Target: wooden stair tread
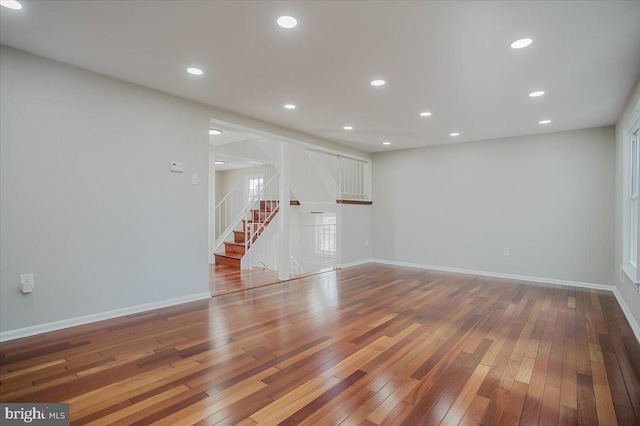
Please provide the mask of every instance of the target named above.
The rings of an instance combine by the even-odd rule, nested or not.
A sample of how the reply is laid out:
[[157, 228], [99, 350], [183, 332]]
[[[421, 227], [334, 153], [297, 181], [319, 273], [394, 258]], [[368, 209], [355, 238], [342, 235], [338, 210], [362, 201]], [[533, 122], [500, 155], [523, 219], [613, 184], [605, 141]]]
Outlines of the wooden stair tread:
[[224, 244], [227, 245], [239, 246], [244, 247], [245, 244], [244, 243], [240, 243], [231, 241], [225, 241]]
[[[224, 241], [224, 252], [220, 253], [214, 253], [216, 260], [215, 264], [222, 264], [240, 269], [241, 265], [241, 260], [246, 253], [246, 251], [271, 222], [278, 210], [278, 201], [262, 200], [260, 203], [260, 209], [252, 209], [251, 214], [251, 219], [242, 219], [242, 230], [233, 230], [233, 241]], [[247, 244], [245, 240], [248, 234], [252, 235], [251, 241]]]
[[242, 259], [243, 255], [237, 254], [218, 253], [215, 253], [215, 256], [219, 256], [238, 260]]

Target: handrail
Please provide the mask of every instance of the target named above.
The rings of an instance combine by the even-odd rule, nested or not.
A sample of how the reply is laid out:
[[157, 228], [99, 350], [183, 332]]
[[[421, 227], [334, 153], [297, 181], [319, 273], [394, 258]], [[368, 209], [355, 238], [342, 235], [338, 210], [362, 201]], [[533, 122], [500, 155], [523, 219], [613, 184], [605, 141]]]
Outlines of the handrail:
[[232, 188], [222, 199], [215, 207], [216, 211], [218, 209], [220, 205], [227, 200], [230, 196], [236, 189], [238, 186], [244, 182], [241, 180], [237, 182]]
[[[259, 193], [248, 196], [244, 190], [244, 180], [239, 180], [215, 207], [215, 218], [216, 222], [215, 233], [216, 238], [214, 248], [214, 253], [220, 247], [251, 209], [260, 195]], [[261, 179], [267, 169], [263, 167], [260, 175]], [[277, 170], [270, 180], [272, 180], [278, 175]], [[263, 184], [261, 190], [265, 187]]]
[[[279, 174], [276, 172], [267, 183], [262, 185], [259, 192], [254, 197], [250, 206], [251, 208], [258, 202], [258, 209], [254, 209], [250, 208], [245, 214], [250, 212], [251, 215], [245, 223], [245, 253], [248, 253], [251, 245], [265, 229], [267, 225], [273, 218], [279, 209], [279, 204], [277, 200], [272, 198], [267, 200], [264, 196], [268, 189], [272, 191], [272, 184], [275, 181]], [[278, 188], [277, 186], [272, 194], [277, 194]]]
[[218, 237], [215, 244], [214, 252], [225, 242], [227, 238], [231, 233], [238, 225], [242, 220], [251, 205], [252, 204], [248, 204], [240, 213], [237, 217], [237, 219], [230, 223], [222, 233]]

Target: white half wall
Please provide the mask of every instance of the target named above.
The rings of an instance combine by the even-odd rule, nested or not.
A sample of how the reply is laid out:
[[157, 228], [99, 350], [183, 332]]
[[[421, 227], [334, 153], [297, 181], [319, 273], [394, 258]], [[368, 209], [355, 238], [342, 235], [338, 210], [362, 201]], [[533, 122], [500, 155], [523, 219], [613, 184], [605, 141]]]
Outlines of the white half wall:
[[[483, 141], [377, 154], [373, 155], [373, 257], [377, 259], [452, 268], [610, 285], [613, 277], [614, 213], [614, 168], [615, 140], [613, 127], [601, 128]], [[502, 253], [507, 247], [509, 251], [508, 257]]]
[[[290, 158], [290, 189], [300, 203], [308, 207], [313, 206], [317, 206], [320, 211], [324, 205], [336, 203], [334, 199], [325, 186], [321, 178], [317, 173], [314, 166], [311, 161], [305, 148], [297, 144], [289, 144]], [[276, 168], [281, 169], [279, 158], [279, 142], [267, 140], [259, 143]]]
[[[191, 300], [190, 296], [208, 293], [208, 128], [212, 110], [201, 105], [2, 46], [0, 51], [1, 117], [1, 212], [0, 332], [173, 300]], [[32, 294], [22, 295], [19, 291], [20, 273], [35, 273], [35, 288]], [[170, 161], [184, 162], [184, 173], [170, 173]], [[191, 185], [191, 173], [199, 173], [200, 185]]]

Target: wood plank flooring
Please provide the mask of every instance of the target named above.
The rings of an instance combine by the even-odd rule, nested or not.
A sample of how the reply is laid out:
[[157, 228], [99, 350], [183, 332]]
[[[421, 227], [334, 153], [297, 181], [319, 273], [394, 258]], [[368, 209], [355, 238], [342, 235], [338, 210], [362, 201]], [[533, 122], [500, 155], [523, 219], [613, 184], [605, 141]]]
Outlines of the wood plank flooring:
[[277, 271], [267, 269], [257, 268], [246, 270], [241, 270], [224, 265], [218, 264], [217, 265], [211, 264], [209, 271], [209, 285], [211, 294], [215, 296], [237, 292], [272, 284], [280, 282]]
[[562, 424], [637, 425], [640, 421], [640, 347], [611, 292], [377, 265], [364, 265], [187, 304], [60, 331], [0, 344], [0, 402], [69, 402], [72, 424], [121, 425], [261, 424], [356, 425], [545, 425]]

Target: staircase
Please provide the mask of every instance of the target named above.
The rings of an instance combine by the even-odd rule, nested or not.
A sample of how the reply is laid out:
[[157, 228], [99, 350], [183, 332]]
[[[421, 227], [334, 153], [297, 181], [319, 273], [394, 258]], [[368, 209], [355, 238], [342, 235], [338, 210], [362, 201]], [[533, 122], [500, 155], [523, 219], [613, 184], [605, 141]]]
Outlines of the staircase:
[[233, 241], [224, 241], [224, 252], [220, 253], [215, 253], [215, 264], [228, 266], [237, 269], [241, 269], [241, 259], [245, 255], [246, 251], [265, 229], [278, 211], [278, 200], [260, 200], [259, 208], [250, 210], [248, 219], [242, 219], [241, 229], [233, 231]]

